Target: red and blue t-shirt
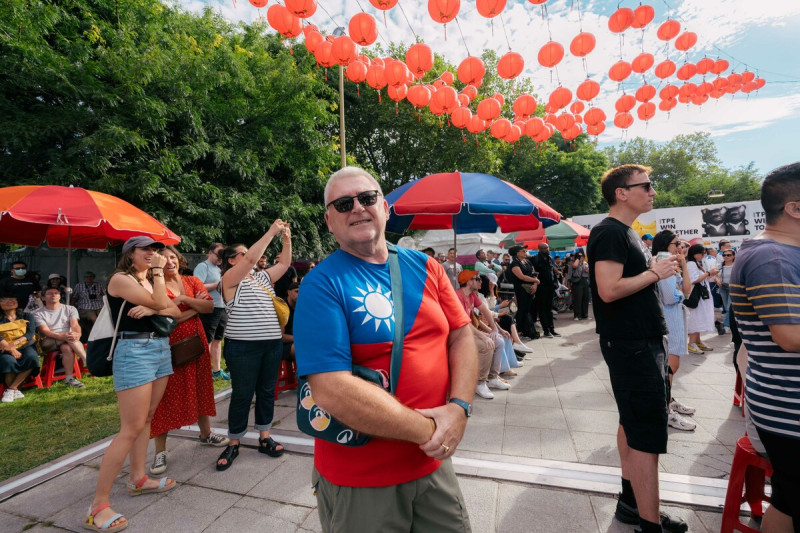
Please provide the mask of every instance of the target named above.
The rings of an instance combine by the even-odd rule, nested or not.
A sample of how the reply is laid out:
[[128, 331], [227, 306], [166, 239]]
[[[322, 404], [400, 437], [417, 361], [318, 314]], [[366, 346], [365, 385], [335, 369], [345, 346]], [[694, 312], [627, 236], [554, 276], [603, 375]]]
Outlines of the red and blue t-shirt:
[[[389, 372], [394, 331], [394, 313], [388, 262], [383, 264], [367, 263], [339, 249], [303, 279], [294, 318], [294, 340], [299, 375], [348, 370], [355, 364]], [[450, 382], [447, 348], [448, 334], [470, 322], [441, 265], [426, 255], [416, 251], [398, 248], [398, 258], [402, 275], [404, 326], [405, 330], [402, 367], [395, 395], [398, 400], [410, 408], [431, 408], [445, 404]], [[363, 447], [349, 447], [317, 439], [315, 443], [315, 468], [331, 483], [347, 486], [389, 486], [418, 479], [436, 470], [440, 463], [425, 455], [415, 443], [375, 438]]]

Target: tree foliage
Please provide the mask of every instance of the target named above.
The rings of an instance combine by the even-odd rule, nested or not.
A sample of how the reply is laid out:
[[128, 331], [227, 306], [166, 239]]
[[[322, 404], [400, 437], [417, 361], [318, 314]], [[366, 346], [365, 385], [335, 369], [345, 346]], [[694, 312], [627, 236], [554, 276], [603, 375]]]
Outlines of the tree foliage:
[[640, 138], [636, 138], [605, 150], [612, 167], [624, 164], [641, 164], [654, 169], [650, 175], [658, 193], [654, 200], [655, 207], [674, 207], [707, 203], [707, 195], [712, 190], [719, 190], [725, 194], [724, 201], [736, 202], [758, 199], [760, 194], [760, 177], [753, 164], [734, 170], [730, 170], [723, 167], [715, 145], [709, 133], [698, 133], [679, 135], [667, 143], [660, 144]]

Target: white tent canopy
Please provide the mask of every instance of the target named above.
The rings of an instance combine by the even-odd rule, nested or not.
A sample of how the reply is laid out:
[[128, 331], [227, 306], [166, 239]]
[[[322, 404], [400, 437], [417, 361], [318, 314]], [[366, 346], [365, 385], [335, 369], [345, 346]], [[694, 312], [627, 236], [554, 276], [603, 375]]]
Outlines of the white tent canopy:
[[[507, 234], [499, 231], [495, 233], [478, 233], [462, 234], [457, 236], [457, 250], [459, 255], [473, 255], [480, 249], [490, 249], [497, 251], [501, 249], [499, 243]], [[430, 230], [418, 237], [415, 237], [416, 249], [421, 250], [428, 247], [433, 248], [437, 253], [442, 252], [446, 253], [448, 249], [453, 247], [454, 241], [454, 237], [453, 230], [449, 229], [443, 230]]]

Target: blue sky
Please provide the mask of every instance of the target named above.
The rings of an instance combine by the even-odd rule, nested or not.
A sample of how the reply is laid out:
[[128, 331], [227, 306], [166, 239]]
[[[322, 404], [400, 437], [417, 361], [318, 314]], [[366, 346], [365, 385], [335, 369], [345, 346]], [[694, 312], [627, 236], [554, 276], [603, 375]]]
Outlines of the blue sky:
[[[618, 6], [636, 9], [640, 1], [578, 0], [547, 0], [547, 17], [542, 17], [542, 8], [524, 0], [509, 0], [503, 14], [491, 21], [478, 15], [473, 0], [462, 0], [458, 21], [465, 38], [464, 43], [455, 24], [448, 24], [446, 41], [442, 25], [432, 21], [427, 10], [427, 0], [399, 0], [405, 15], [396, 6], [385, 17], [366, 0], [318, 0], [320, 8], [308, 20], [329, 33], [338, 25], [346, 26], [350, 17], [363, 9], [377, 18], [381, 42], [414, 42], [412, 30], [456, 66], [470, 52], [476, 55], [484, 48], [494, 49], [500, 56], [510, 49], [522, 54], [527, 66], [522, 76], [531, 79], [542, 101], [560, 82], [573, 91], [588, 75], [603, 87], [595, 102], [608, 115], [607, 129], [598, 139], [601, 147], [639, 136], [661, 142], [683, 132], [710, 131], [724, 165], [732, 169], [752, 162], [763, 174], [780, 165], [800, 160], [800, 149], [797, 142], [800, 117], [800, 0], [656, 0], [645, 2], [655, 8], [655, 19], [643, 30], [627, 29], [621, 46], [619, 36], [608, 31], [607, 18]], [[685, 58], [695, 63], [704, 56], [727, 59], [732, 66], [725, 74], [747, 68], [766, 80], [766, 86], [756, 93], [727, 95], [699, 106], [680, 104], [668, 114], [659, 112], [649, 123], [637, 121], [625, 132], [613, 126], [614, 103], [623, 90], [632, 94], [642, 82], [642, 75], [633, 75], [621, 86], [607, 77], [608, 68], [621, 57], [629, 61], [643, 50], [654, 54], [657, 63], [668, 57], [680, 66]], [[257, 10], [246, 0], [176, 0], [189, 10], [201, 10], [208, 4], [229, 20], [250, 22], [266, 15], [266, 9]], [[655, 37], [656, 29], [669, 16], [681, 22], [682, 30], [695, 31], [699, 42], [685, 56]], [[538, 66], [536, 58], [539, 49], [551, 36], [568, 50], [556, 73]], [[582, 30], [594, 33], [598, 45], [586, 59], [586, 71], [581, 60], [569, 55], [569, 41]], [[646, 74], [647, 82], [659, 87], [652, 70]], [[701, 83], [699, 75], [689, 81]], [[671, 83], [683, 83], [672, 77]]]

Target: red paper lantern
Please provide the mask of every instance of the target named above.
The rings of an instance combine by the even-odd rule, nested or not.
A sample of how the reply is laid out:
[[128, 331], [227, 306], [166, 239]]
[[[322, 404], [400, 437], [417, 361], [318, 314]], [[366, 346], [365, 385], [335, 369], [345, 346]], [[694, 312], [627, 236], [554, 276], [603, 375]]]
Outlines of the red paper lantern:
[[262, 8], [266, 6], [268, 2], [268, 0], [249, 0], [249, 1], [254, 7], [258, 8]]
[[712, 84], [708, 82], [704, 82], [699, 85], [697, 89], [697, 94], [704, 95], [702, 96], [708, 95], [714, 90], [714, 86]]
[[454, 76], [452, 72], [448, 71], [444, 71], [440, 76], [440, 79], [447, 85], [452, 85], [454, 82]]
[[513, 79], [519, 76], [522, 72], [524, 68], [524, 58], [518, 53], [511, 51], [501, 57], [497, 65], [497, 71], [499, 76], [504, 79]]
[[587, 101], [591, 100], [596, 97], [599, 93], [600, 87], [599, 83], [591, 79], [587, 79], [578, 86], [576, 93], [577, 97], [582, 100]]
[[470, 101], [472, 101], [477, 97], [478, 91], [476, 87], [471, 85], [467, 85], [462, 91], [462, 93], [467, 95], [470, 99]]
[[529, 0], [529, 2], [535, 5], [540, 5], [546, 3], [547, 0]]
[[477, 0], [476, 5], [479, 14], [487, 18], [493, 18], [502, 12], [506, 5], [506, 0]]
[[410, 46], [406, 54], [405, 58], [407, 66], [416, 77], [421, 78], [432, 68], [434, 60], [432, 51], [429, 45], [422, 43], [417, 43]]
[[606, 114], [602, 109], [598, 108], [591, 108], [586, 112], [584, 116], [584, 120], [587, 125], [591, 125], [603, 123], [606, 119]]
[[324, 68], [328, 68], [334, 64], [332, 58], [332, 43], [327, 40], [323, 40], [316, 48], [314, 55], [316, 60], [318, 64]]
[[[429, 109], [431, 113], [437, 116], [443, 115], [444, 111], [439, 105], [436, 101], [436, 100], [432, 98], [429, 104]], [[435, 97], [435, 92], [434, 95]]]
[[654, 62], [654, 56], [649, 53], [641, 53], [631, 62], [631, 66], [633, 71], [637, 73], [644, 73], [653, 66]]
[[491, 121], [499, 117], [502, 108], [500, 103], [493, 98], [486, 98], [480, 102], [477, 107], [477, 114], [482, 120]]
[[541, 133], [541, 131], [545, 129], [545, 123], [541, 118], [537, 117], [533, 117], [525, 123], [524, 133], [532, 138], [535, 137]]
[[285, 0], [285, 6], [291, 13], [300, 18], [307, 18], [313, 15], [317, 9], [317, 0]]
[[513, 124], [512, 125], [509, 133], [502, 139], [509, 143], [514, 143], [518, 141], [522, 135], [523, 131], [519, 125]]
[[357, 60], [352, 62], [347, 66], [346, 73], [347, 78], [351, 81], [355, 83], [361, 83], [366, 80], [367, 72], [368, 68], [366, 64]]
[[660, 102], [658, 108], [662, 111], [668, 112], [676, 106], [678, 102], [675, 98], [668, 98], [670, 99], [665, 99]]
[[512, 127], [512, 123], [508, 120], [503, 117], [492, 124], [490, 130], [490, 134], [494, 137], [501, 140], [505, 138], [511, 131]]
[[654, 117], [656, 112], [656, 107], [654, 103], [650, 102], [645, 102], [639, 106], [637, 110], [637, 114], [640, 120], [647, 121]]
[[693, 96], [697, 89], [697, 85], [693, 83], [684, 83], [679, 89], [679, 97], [687, 98]]
[[597, 136], [601, 134], [605, 129], [605, 124], [601, 122], [596, 124], [587, 125], [587, 130], [586, 130], [589, 135]]
[[388, 85], [395, 87], [406, 84], [407, 78], [408, 70], [404, 62], [397, 60], [393, 60], [385, 63], [385, 77]]
[[627, 78], [632, 72], [632, 68], [630, 64], [626, 61], [620, 60], [611, 67], [609, 71], [609, 78], [615, 81], [620, 82]]
[[470, 121], [467, 126], [468, 131], [474, 134], [477, 134], [485, 130], [487, 126], [486, 122], [476, 115], [473, 115]]
[[646, 102], [654, 98], [656, 94], [656, 89], [653, 85], [645, 84], [636, 91], [635, 96], [636, 100], [642, 102]]
[[555, 41], [550, 41], [540, 48], [538, 55], [538, 60], [541, 65], [547, 68], [551, 68], [558, 64], [564, 58], [564, 49], [562, 45]]
[[687, 80], [693, 77], [696, 73], [696, 66], [691, 63], [686, 63], [680, 67], [677, 72], [676, 77], [681, 80]]
[[390, 98], [394, 101], [399, 103], [402, 100], [406, 98], [408, 87], [405, 85], [400, 85], [396, 86], [389, 86], [387, 91]]
[[368, 67], [366, 82], [369, 86], [376, 90], [380, 90], [387, 85], [385, 77], [385, 67], [378, 64], [373, 64]]
[[[407, 97], [408, 101], [417, 108], [425, 107], [431, 100], [431, 93], [427, 86], [421, 85], [414, 85], [408, 88]], [[348, 67], [348, 71], [351, 68], [354, 63]]]
[[690, 102], [694, 104], [699, 106], [705, 103], [710, 98], [706, 95], [697, 94], [697, 93], [690, 98]]
[[574, 114], [578, 115], [578, 114], [582, 113], [585, 107], [584, 103], [580, 101], [575, 101], [577, 102], [573, 102], [570, 106], [570, 111]]
[[709, 58], [704, 58], [697, 62], [696, 66], [696, 70], [697, 74], [701, 75], [705, 75], [709, 72], [711, 72], [714, 66], [714, 61]]
[[627, 112], [620, 112], [615, 115], [614, 121], [614, 125], [622, 129], [626, 129], [632, 125], [634, 120], [631, 114]]
[[697, 37], [696, 33], [692, 32], [685, 32], [676, 39], [675, 44], [675, 49], [682, 51], [686, 51], [695, 45], [697, 41]]
[[636, 103], [636, 100], [634, 96], [625, 94], [615, 102], [615, 107], [618, 112], [626, 112], [632, 110]]
[[581, 134], [583, 130], [580, 124], [574, 123], [572, 127], [565, 131], [561, 131], [562, 138], [567, 141], [571, 141]]
[[659, 93], [660, 98], [664, 100], [672, 99], [677, 96], [679, 91], [677, 86], [673, 85], [668, 85], [661, 89]]
[[345, 66], [352, 62], [357, 54], [356, 49], [356, 45], [350, 37], [346, 35], [343, 35], [335, 38], [331, 48], [332, 60], [340, 65]]
[[463, 84], [470, 85], [481, 86], [485, 73], [485, 67], [483, 62], [479, 57], [471, 56], [463, 60], [460, 64], [457, 71], [458, 78]]
[[446, 86], [437, 90], [432, 100], [436, 102], [437, 106], [441, 108], [445, 113], [449, 113], [458, 107], [460, 107], [457, 96], [458, 94], [454, 88]]
[[571, 41], [570, 48], [570, 52], [577, 57], [584, 57], [590, 53], [595, 48], [596, 40], [593, 34], [586, 32], [581, 32]]
[[711, 70], [712, 73], [719, 75], [721, 74], [729, 68], [729, 62], [723, 59], [719, 59], [715, 61], [714, 66]]
[[512, 109], [515, 115], [519, 118], [525, 118], [533, 115], [536, 109], [537, 103], [534, 97], [528, 94], [522, 94], [516, 98], [512, 106]]
[[758, 90], [764, 87], [766, 83], [766, 81], [762, 78], [756, 78], [753, 80], [756, 85], [756, 90]]
[[680, 31], [681, 27], [680, 23], [678, 21], [670, 19], [661, 24], [657, 32], [657, 36], [660, 40], [667, 41], [672, 39], [677, 36]]
[[727, 88], [728, 82], [727, 78], [720, 77], [715, 79], [712, 83], [714, 89], [721, 91], [723, 91]]
[[305, 34], [305, 45], [307, 49], [310, 53], [314, 54], [319, 44], [325, 40], [325, 37], [320, 33], [316, 31], [311, 31]]
[[748, 83], [754, 80], [756, 75], [752, 72], [747, 70], [742, 73], [742, 83]]
[[451, 21], [456, 17], [460, 9], [460, 0], [428, 0], [428, 10], [431, 17], [434, 21], [443, 24]]
[[398, 0], [369, 0], [371, 4], [375, 7], [380, 10], [384, 10], [385, 11], [390, 9], [395, 6], [398, 2]]
[[378, 36], [378, 32], [375, 19], [369, 14], [362, 12], [353, 16], [350, 20], [348, 27], [350, 37], [353, 41], [362, 46], [368, 46], [374, 43]]
[[728, 77], [729, 86], [731, 84], [741, 84], [743, 80], [742, 75], [738, 74], [739, 73], [732, 72]]
[[499, 102], [502, 107], [505, 103], [505, 98], [502, 94], [498, 92], [491, 96], [491, 97]]
[[550, 94], [549, 102], [556, 110], [561, 109], [565, 107], [571, 102], [572, 98], [572, 92], [568, 89], [564, 87], [558, 87]]
[[665, 60], [657, 65], [654, 72], [656, 76], [664, 80], [676, 72], [676, 64], [670, 60]]
[[284, 6], [279, 4], [275, 4], [269, 8], [267, 15], [268, 23], [281, 35], [286, 38], [293, 38], [299, 36], [302, 32], [302, 25], [299, 18], [293, 14]]
[[641, 5], [636, 8], [633, 13], [633, 20], [631, 24], [633, 28], [639, 29], [643, 28], [653, 20], [655, 13], [653, 6], [646, 5]]
[[459, 129], [463, 129], [469, 124], [471, 120], [473, 115], [470, 109], [466, 107], [457, 107], [451, 114], [450, 118], [452, 125]]
[[557, 126], [559, 131], [563, 132], [571, 128], [575, 123], [575, 119], [573, 115], [568, 113], [563, 113], [557, 117]]
[[614, 33], [619, 33], [623, 32], [630, 27], [634, 19], [634, 13], [632, 9], [628, 8], [619, 8], [609, 17], [608, 26], [610, 31]]

